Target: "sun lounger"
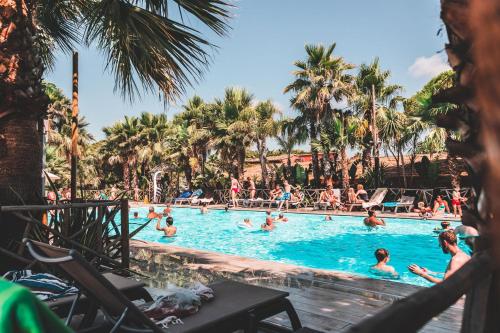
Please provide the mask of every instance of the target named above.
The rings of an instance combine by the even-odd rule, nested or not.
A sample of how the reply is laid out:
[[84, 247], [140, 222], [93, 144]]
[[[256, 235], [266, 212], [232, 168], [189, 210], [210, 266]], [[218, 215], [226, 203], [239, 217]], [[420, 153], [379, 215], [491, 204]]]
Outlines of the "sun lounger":
[[[185, 203], [190, 205], [193, 199], [198, 199], [203, 193], [204, 192], [200, 189], [198, 189], [190, 194], [189, 196], [181, 197], [182, 195], [174, 200], [174, 204], [181, 204]], [[183, 194], [186, 193], [185, 191]]]
[[[334, 196], [339, 200], [335, 203], [335, 207], [332, 208], [335, 209], [336, 209], [342, 206], [341, 199], [341, 194], [340, 189], [337, 188], [333, 189], [333, 191]], [[331, 203], [329, 202], [323, 202], [319, 201], [315, 203], [313, 208], [315, 209], [322, 210], [327, 210], [329, 206], [330, 207], [331, 207]]]
[[[300, 321], [293, 307], [287, 298], [288, 293], [271, 289], [229, 281], [217, 283], [210, 285], [214, 292], [215, 299], [203, 305], [197, 313], [182, 319], [183, 324], [174, 325], [165, 330], [160, 329], [156, 324], [143, 314], [140, 309], [106, 279], [75, 250], [69, 250], [42, 243], [23, 239], [32, 257], [39, 261], [49, 265], [55, 265], [67, 275], [73, 279], [83, 294], [97, 304], [107, 319], [107, 327], [102, 331], [111, 332], [124, 331], [128, 329], [135, 332], [178, 333], [232, 332], [241, 328], [247, 332], [256, 332], [259, 322], [284, 311], [288, 314], [293, 330], [298, 330], [302, 327]], [[72, 311], [68, 317], [71, 319]]]
[[345, 205], [349, 207], [348, 211], [353, 211], [351, 210], [355, 207], [360, 207], [366, 210], [368, 210], [373, 207], [377, 206], [381, 206], [382, 202], [386, 195], [389, 189], [385, 188], [377, 188], [373, 194], [368, 202], [358, 203], [349, 203]]
[[299, 200], [295, 201], [290, 201], [289, 204], [291, 208], [300, 208], [301, 206], [304, 207], [304, 203], [305, 195], [303, 192], [299, 192], [298, 194]]
[[398, 213], [398, 208], [404, 208], [409, 213], [414, 204], [415, 198], [414, 196], [402, 196], [400, 200], [396, 202], [388, 202], [382, 203], [382, 211], [385, 211], [385, 208], [394, 208], [394, 213]]
[[194, 198], [191, 200], [191, 204], [194, 205], [200, 205], [204, 203], [209, 204], [213, 203], [214, 201], [214, 199], [212, 198]]
[[181, 203], [185, 200], [191, 197], [191, 196], [193, 192], [191, 191], [185, 191], [179, 195], [179, 197], [173, 199], [173, 202], [174, 204]]

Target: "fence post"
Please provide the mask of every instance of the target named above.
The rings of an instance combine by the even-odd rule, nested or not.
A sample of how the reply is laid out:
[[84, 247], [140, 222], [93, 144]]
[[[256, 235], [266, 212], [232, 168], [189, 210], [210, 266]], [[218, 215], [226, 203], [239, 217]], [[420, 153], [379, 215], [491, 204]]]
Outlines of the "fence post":
[[128, 269], [129, 267], [129, 259], [130, 254], [129, 249], [129, 221], [128, 217], [129, 213], [128, 199], [122, 199], [121, 202], [121, 240], [122, 246], [121, 248], [122, 252], [121, 257], [122, 267]]

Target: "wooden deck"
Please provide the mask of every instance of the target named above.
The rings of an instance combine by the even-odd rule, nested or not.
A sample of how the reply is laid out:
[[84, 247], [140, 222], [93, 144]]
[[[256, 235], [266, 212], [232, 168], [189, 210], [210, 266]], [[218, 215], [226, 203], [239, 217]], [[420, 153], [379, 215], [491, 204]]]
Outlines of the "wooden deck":
[[[133, 240], [131, 244], [132, 258], [132, 268], [148, 276], [144, 280], [152, 287], [164, 287], [167, 282], [184, 284], [194, 281], [208, 283], [223, 279], [235, 280], [288, 291], [292, 302], [304, 326], [324, 332], [342, 332], [354, 324], [376, 313], [396, 300], [403, 298], [419, 290], [423, 287], [383, 280], [376, 280], [342, 272], [309, 269], [297, 266], [230, 255], [171, 246], [155, 243]], [[430, 333], [460, 332], [463, 299], [460, 299], [457, 303], [439, 316], [430, 321], [421, 331]], [[289, 326], [285, 315], [279, 315], [270, 319], [275, 323]]]
[[[354, 324], [376, 313], [392, 303], [386, 300], [381, 300], [356, 294], [329, 289], [314, 287], [308, 287], [302, 289], [272, 286], [275, 288], [290, 292], [290, 299], [296, 310], [304, 326], [323, 332], [342, 332], [346, 330]], [[462, 301], [460, 302], [429, 322], [420, 332], [432, 333], [459, 332], [461, 324], [461, 317], [463, 309]], [[282, 314], [271, 318], [270, 321], [282, 325], [289, 326], [286, 315]]]

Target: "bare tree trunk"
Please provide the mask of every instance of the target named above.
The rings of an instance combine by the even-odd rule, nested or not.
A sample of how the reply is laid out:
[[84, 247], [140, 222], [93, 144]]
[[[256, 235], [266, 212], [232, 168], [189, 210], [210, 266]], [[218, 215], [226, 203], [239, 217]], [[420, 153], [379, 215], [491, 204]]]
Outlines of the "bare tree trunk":
[[246, 150], [244, 146], [243, 146], [239, 148], [238, 153], [238, 178], [244, 176], [244, 168], [246, 156]]
[[401, 157], [401, 165], [403, 181], [403, 187], [406, 188], [407, 188], [407, 183], [406, 174], [404, 158], [403, 152], [401, 147], [399, 147], [399, 153]]
[[366, 148], [362, 150], [362, 155], [361, 159], [362, 167], [362, 172], [363, 174], [369, 169], [372, 167], [371, 150], [371, 148]]
[[311, 153], [313, 170], [314, 186], [317, 187], [320, 185], [320, 171], [319, 160], [318, 151], [313, 147], [312, 142], [312, 141], [317, 139], [317, 134], [316, 127], [312, 124], [311, 123], [310, 129], [311, 149]]

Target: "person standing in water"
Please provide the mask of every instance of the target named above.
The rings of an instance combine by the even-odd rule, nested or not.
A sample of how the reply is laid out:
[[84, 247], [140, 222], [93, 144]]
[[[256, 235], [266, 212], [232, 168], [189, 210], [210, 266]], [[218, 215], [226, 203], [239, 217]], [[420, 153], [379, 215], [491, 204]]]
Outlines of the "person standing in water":
[[266, 214], [266, 219], [265, 223], [261, 225], [261, 229], [267, 231], [272, 231], [275, 227], [273, 221], [274, 223], [274, 220], [271, 215], [271, 211], [267, 209]]
[[163, 231], [166, 237], [173, 237], [176, 233], [177, 229], [174, 225], [173, 227], [173, 217], [169, 216], [166, 219], [166, 227], [161, 227], [160, 225], [162, 217], [162, 216], [160, 213], [158, 216], [158, 220], [156, 226], [156, 230], [159, 231]]
[[240, 191], [240, 184], [238, 180], [233, 176], [231, 176], [231, 196], [233, 207], [238, 207], [237, 196]]
[[200, 212], [201, 214], [205, 214], [208, 213], [207, 203], [203, 202], [205, 203], [202, 203], [202, 207], [200, 208]]
[[377, 260], [377, 264], [371, 266], [370, 270], [374, 272], [375, 274], [380, 275], [384, 275], [389, 276], [395, 278], [399, 277], [399, 276], [394, 267], [392, 266], [387, 265], [390, 259], [389, 251], [383, 248], [381, 248], [376, 250], [374, 254]]
[[412, 264], [408, 267], [409, 271], [429, 281], [434, 283], [438, 283], [449, 277], [464, 265], [468, 261], [470, 260], [470, 256], [468, 255], [459, 248], [457, 244], [457, 238], [455, 234], [452, 230], [441, 232], [438, 238], [440, 246], [444, 254], [450, 254], [451, 258], [446, 268], [445, 274], [443, 279], [438, 278], [434, 277], [434, 273], [429, 271], [426, 269], [415, 264]]
[[368, 212], [368, 218], [367, 216], [364, 220], [364, 224], [369, 227], [385, 226], [386, 225], [384, 220], [382, 219], [378, 219], [376, 215], [376, 212], [372, 210], [371, 210], [369, 211]]

